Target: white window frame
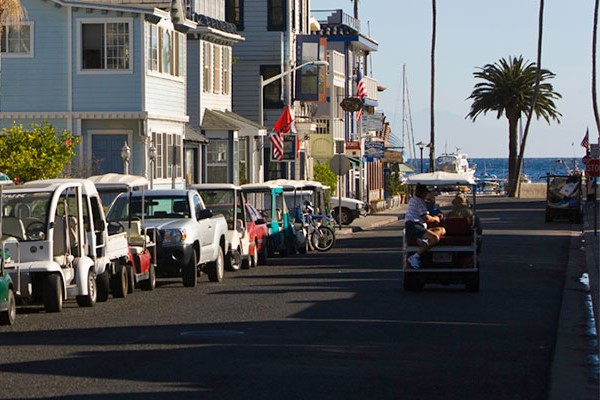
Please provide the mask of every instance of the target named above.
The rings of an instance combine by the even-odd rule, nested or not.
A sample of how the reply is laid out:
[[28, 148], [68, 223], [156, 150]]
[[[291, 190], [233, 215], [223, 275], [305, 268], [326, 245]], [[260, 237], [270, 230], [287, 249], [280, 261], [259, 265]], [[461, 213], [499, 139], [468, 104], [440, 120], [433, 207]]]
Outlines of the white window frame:
[[[34, 58], [34, 21], [24, 21], [20, 23], [21, 27], [25, 26], [29, 27], [29, 52], [14, 52], [2, 51], [0, 55], [4, 58]], [[1, 39], [4, 43], [6, 49], [10, 48], [9, 47], [8, 42], [10, 34], [4, 34], [11, 31], [11, 25], [7, 25], [3, 27], [1, 34], [2, 34]], [[20, 30], [16, 30], [19, 36], [19, 41], [21, 41], [20, 35], [22, 31]]]
[[214, 75], [213, 82], [213, 94], [222, 94], [222, 78], [223, 80], [222, 71], [222, 64], [223, 60], [222, 53], [222, 47], [218, 45], [213, 45], [214, 48], [213, 53], [214, 54], [213, 59], [213, 71]]
[[231, 61], [231, 55], [232, 49], [228, 46], [223, 46], [222, 52], [223, 56], [222, 71], [222, 93], [226, 95], [231, 95], [231, 68], [232, 70]]
[[212, 44], [208, 42], [204, 42], [202, 46], [202, 62], [203, 72], [202, 76], [203, 80], [202, 89], [204, 93], [212, 93], [212, 76], [213, 72], [212, 63]]
[[[78, 24], [77, 45], [77, 70], [78, 74], [116, 74], [133, 73], [134, 57], [134, 48], [135, 46], [133, 38], [133, 18], [81, 18], [77, 20]], [[106, 36], [106, 24], [123, 23], [128, 25], [128, 52], [129, 64], [127, 69], [109, 69], [105, 68], [95, 69], [84, 69], [82, 65], [82, 48], [83, 44], [82, 40], [84, 24], [105, 24], [104, 33]], [[105, 42], [105, 51], [107, 45]]]
[[[158, 76], [165, 78], [183, 81], [185, 72], [184, 66], [185, 62], [185, 35], [172, 29], [147, 22], [146, 27], [145, 44], [146, 70], [149, 75]], [[156, 48], [151, 47], [153, 39], [156, 39]], [[166, 54], [168, 56], [168, 60], [163, 59]], [[169, 51], [165, 53], [167, 44]]]

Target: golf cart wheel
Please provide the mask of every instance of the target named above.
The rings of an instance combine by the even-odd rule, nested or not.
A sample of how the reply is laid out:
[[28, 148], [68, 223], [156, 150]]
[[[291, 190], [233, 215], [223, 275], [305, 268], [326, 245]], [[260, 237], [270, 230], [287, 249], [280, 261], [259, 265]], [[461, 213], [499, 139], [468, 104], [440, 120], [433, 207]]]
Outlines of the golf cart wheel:
[[479, 272], [475, 272], [477, 273], [473, 273], [472, 277], [465, 283], [465, 289], [470, 292], [479, 292], [480, 286]]
[[107, 301], [109, 297], [110, 287], [110, 282], [109, 273], [106, 269], [105, 272], [101, 274], [96, 278], [97, 294], [97, 302], [103, 302]]
[[62, 310], [63, 298], [63, 294], [61, 278], [60, 274], [49, 274], [44, 278], [43, 289], [43, 301], [44, 307], [46, 312], [59, 312]]
[[129, 281], [126, 266], [124, 265], [119, 265], [116, 269], [116, 273], [110, 278], [110, 282], [111, 290], [113, 297], [118, 298], [125, 298], [129, 291]]
[[410, 274], [404, 273], [403, 286], [404, 290], [407, 291], [416, 291], [421, 289], [422, 285], [417, 278], [412, 274]]
[[153, 263], [150, 263], [149, 268], [148, 275], [148, 279], [145, 280], [140, 282], [140, 287], [142, 291], [149, 291], [153, 290], [156, 286], [156, 275], [155, 268]]
[[88, 270], [87, 285], [87, 289], [88, 295], [80, 295], [76, 296], [77, 304], [81, 307], [93, 307], [96, 303], [97, 297], [97, 293], [96, 278], [94, 273], [92, 269]]
[[0, 325], [13, 325], [16, 319], [16, 302], [13, 290], [8, 289], [7, 298], [7, 309], [0, 313]]

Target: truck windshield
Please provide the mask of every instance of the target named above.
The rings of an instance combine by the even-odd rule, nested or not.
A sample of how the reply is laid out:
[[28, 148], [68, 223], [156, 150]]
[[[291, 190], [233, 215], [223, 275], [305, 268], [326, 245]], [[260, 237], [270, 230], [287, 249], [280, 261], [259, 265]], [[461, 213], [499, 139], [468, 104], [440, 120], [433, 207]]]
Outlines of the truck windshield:
[[123, 194], [116, 198], [106, 217], [108, 221], [126, 221], [130, 216], [133, 218], [142, 218], [142, 211], [145, 218], [166, 218], [170, 219], [175, 218], [190, 218], [191, 214], [186, 196], [177, 196], [167, 195], [163, 196], [153, 195], [144, 197], [144, 207], [142, 207], [142, 198], [139, 196], [133, 196], [130, 203], [128, 194]]

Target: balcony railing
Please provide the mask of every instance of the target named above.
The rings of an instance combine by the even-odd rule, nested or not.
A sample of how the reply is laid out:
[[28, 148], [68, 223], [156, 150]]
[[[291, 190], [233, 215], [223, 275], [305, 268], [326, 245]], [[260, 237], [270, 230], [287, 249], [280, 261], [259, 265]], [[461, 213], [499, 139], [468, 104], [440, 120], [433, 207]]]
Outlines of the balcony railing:
[[367, 98], [373, 100], [377, 100], [378, 98], [377, 84], [377, 80], [374, 79], [366, 76], [362, 78], [364, 79], [367, 91]]
[[334, 140], [344, 140], [344, 120], [341, 118], [335, 118], [324, 116], [325, 117], [315, 118], [314, 120], [316, 124], [316, 134], [331, 134]]
[[311, 10], [311, 14], [322, 24], [340, 24], [345, 25], [356, 30], [356, 31], [360, 32], [360, 20], [354, 18], [340, 9], [334, 10]]

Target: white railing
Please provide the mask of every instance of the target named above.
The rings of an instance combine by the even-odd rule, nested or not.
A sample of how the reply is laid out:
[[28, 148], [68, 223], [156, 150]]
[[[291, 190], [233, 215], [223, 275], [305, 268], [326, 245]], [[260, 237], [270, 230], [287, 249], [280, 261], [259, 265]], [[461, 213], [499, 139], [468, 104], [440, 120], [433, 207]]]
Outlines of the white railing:
[[341, 118], [322, 117], [316, 118], [314, 120], [316, 124], [316, 134], [331, 134], [334, 140], [344, 140], [344, 120]]
[[330, 66], [330, 70], [333, 75], [334, 79], [338, 79], [344, 82], [345, 72], [345, 59], [344, 54], [336, 51], [330, 51], [330, 58], [329, 62]]
[[378, 98], [378, 94], [377, 87], [378, 85], [376, 80], [370, 77], [365, 76], [363, 78], [365, 82], [367, 91], [367, 98], [373, 100], [377, 100]]

